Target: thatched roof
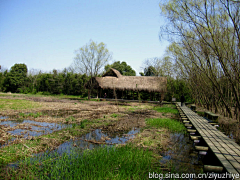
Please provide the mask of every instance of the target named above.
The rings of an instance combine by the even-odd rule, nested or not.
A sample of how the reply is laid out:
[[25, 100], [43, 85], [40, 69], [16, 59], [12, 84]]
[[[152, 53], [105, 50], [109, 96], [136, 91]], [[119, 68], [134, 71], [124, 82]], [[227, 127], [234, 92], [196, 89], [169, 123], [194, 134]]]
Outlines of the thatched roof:
[[154, 92], [166, 92], [167, 84], [167, 78], [165, 77], [142, 76], [122, 76], [118, 70], [112, 68], [107, 72], [101, 77], [95, 77], [90, 80], [85, 86], [87, 88], [91, 87], [90, 86], [90, 81], [92, 80], [94, 89], [95, 88], [109, 89], [122, 90], [143, 91]]

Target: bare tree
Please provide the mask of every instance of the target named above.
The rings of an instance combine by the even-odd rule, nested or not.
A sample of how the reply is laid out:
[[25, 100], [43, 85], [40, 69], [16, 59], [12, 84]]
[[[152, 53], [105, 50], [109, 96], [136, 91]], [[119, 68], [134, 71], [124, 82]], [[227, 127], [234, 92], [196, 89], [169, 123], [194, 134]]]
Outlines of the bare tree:
[[[84, 46], [79, 49], [75, 51], [76, 55], [76, 56], [72, 65], [71, 66], [75, 71], [76, 72], [83, 74], [85, 74], [90, 77], [91, 81], [92, 79], [92, 77], [95, 77], [99, 75], [104, 69], [104, 67], [112, 57], [111, 53], [109, 51], [106, 47], [106, 46], [103, 42], [99, 43], [99, 44], [91, 40], [90, 41], [90, 42]], [[88, 98], [90, 99], [90, 95], [92, 88], [92, 82], [90, 82], [91, 86]]]

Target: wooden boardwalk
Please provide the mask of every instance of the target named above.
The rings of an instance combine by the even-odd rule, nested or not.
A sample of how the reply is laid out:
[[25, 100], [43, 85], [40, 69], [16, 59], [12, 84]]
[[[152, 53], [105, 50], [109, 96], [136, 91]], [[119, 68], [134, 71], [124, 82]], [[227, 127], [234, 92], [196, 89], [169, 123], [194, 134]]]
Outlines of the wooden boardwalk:
[[229, 173], [236, 174], [240, 174], [240, 146], [234, 142], [235, 141], [231, 139], [218, 130], [213, 126], [208, 123], [208, 121], [194, 112], [186, 106], [181, 107], [181, 103], [177, 103], [177, 106], [181, 109], [193, 126], [204, 140], [222, 164], [222, 165]]

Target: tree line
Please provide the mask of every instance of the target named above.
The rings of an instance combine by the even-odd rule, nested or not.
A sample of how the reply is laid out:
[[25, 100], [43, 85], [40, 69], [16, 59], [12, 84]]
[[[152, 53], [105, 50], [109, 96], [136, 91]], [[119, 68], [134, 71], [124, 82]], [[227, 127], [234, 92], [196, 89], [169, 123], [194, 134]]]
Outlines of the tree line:
[[34, 73], [28, 72], [27, 66], [24, 64], [16, 64], [12, 66], [9, 72], [6, 70], [2, 73], [0, 73], [0, 90], [4, 92], [23, 93], [28, 93], [37, 94], [35, 93], [44, 94], [58, 94], [79, 95], [86, 96], [86, 90], [84, 89], [84, 85], [89, 79], [84, 73], [83, 75], [76, 73], [70, 72], [65, 68], [63, 71], [59, 72], [56, 69], [51, 72], [47, 73], [43, 73], [40, 71]]
[[221, 113], [228, 117], [233, 117], [240, 121], [240, 98], [239, 96], [240, 88], [239, 84], [240, 82], [240, 18], [239, 13], [240, 9], [240, 5], [239, 1], [229, 0], [170, 0], [163, 1], [160, 5], [162, 15], [168, 19], [167, 24], [161, 27], [161, 37], [166, 38], [172, 43], [168, 48], [168, 53], [171, 59], [175, 62], [177, 74], [186, 82], [191, 92], [191, 96], [197, 104], [215, 112]]

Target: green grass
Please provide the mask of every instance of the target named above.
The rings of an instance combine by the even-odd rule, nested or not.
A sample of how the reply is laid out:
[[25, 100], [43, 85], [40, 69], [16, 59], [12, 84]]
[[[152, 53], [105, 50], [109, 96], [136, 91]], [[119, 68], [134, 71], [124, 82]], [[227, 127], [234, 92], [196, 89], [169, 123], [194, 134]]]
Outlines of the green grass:
[[110, 116], [114, 118], [115, 118], [119, 116], [119, 115], [114, 113]]
[[36, 112], [38, 113], [31, 113], [27, 114], [23, 113], [19, 113], [19, 117], [20, 116], [24, 118], [28, 117], [32, 117], [36, 118], [41, 116], [44, 115], [40, 112]]
[[201, 116], [204, 116], [204, 112], [197, 111], [197, 114]]
[[153, 153], [147, 150], [136, 148], [130, 145], [118, 147], [102, 147], [94, 149], [90, 151], [86, 150], [82, 152], [78, 150], [72, 150], [71, 155], [64, 154], [60, 156], [55, 153], [54, 155], [47, 155], [30, 160], [30, 158], [25, 159], [21, 164], [19, 170], [10, 169], [2, 175], [7, 176], [1, 178], [5, 178], [17, 179], [21, 177], [21, 179], [147, 179], [149, 175], [149, 172], [156, 172], [161, 173], [159, 169], [153, 164], [158, 161], [153, 157]]
[[81, 121], [80, 126], [83, 130], [88, 122], [88, 120], [84, 119], [86, 120]]
[[6, 93], [0, 93], [0, 96], [5, 96], [20, 97], [44, 97], [48, 96], [58, 98], [64, 98], [69, 99], [67, 98], [72, 99], [70, 98], [77, 99], [86, 99], [86, 97], [84, 97], [77, 95], [72, 95], [56, 94], [51, 94], [48, 92], [39, 92], [35, 94], [29, 93], [28, 94], [14, 93], [10, 94]]
[[66, 123], [75, 122], [76, 120], [73, 116], [69, 116], [71, 117], [68, 117], [65, 119]]
[[11, 109], [15, 110], [22, 109], [30, 109], [40, 107], [40, 104], [36, 102], [26, 100], [18, 99], [0, 99], [0, 109], [4, 110]]
[[[14, 161], [18, 160], [23, 159], [29, 156], [33, 153], [32, 150], [36, 150], [37, 152], [42, 151], [46, 151], [48, 147], [47, 143], [52, 142], [58, 142], [62, 143], [68, 140], [72, 137], [79, 137], [88, 132], [92, 128], [96, 128], [104, 125], [106, 126], [112, 123], [110, 122], [104, 122], [100, 119], [88, 120], [84, 119], [80, 124], [77, 124], [74, 120], [72, 126], [73, 127], [69, 127], [53, 132], [53, 133], [40, 136], [33, 140], [25, 140], [19, 144], [12, 144], [8, 146], [2, 147], [0, 150], [0, 167]], [[24, 146], [25, 145], [29, 147], [29, 149]], [[43, 145], [46, 144], [46, 146]]]
[[146, 124], [152, 126], [152, 127], [161, 128], [166, 128], [170, 130], [172, 132], [182, 133], [186, 133], [186, 129], [184, 125], [178, 121], [173, 119], [165, 118], [164, 119], [160, 118], [148, 118], [150, 119], [146, 119]]
[[176, 109], [175, 105], [169, 104], [168, 105], [164, 105], [161, 107], [157, 107], [159, 106], [152, 108], [158, 112], [165, 113], [167, 113], [178, 114], [178, 110]]

